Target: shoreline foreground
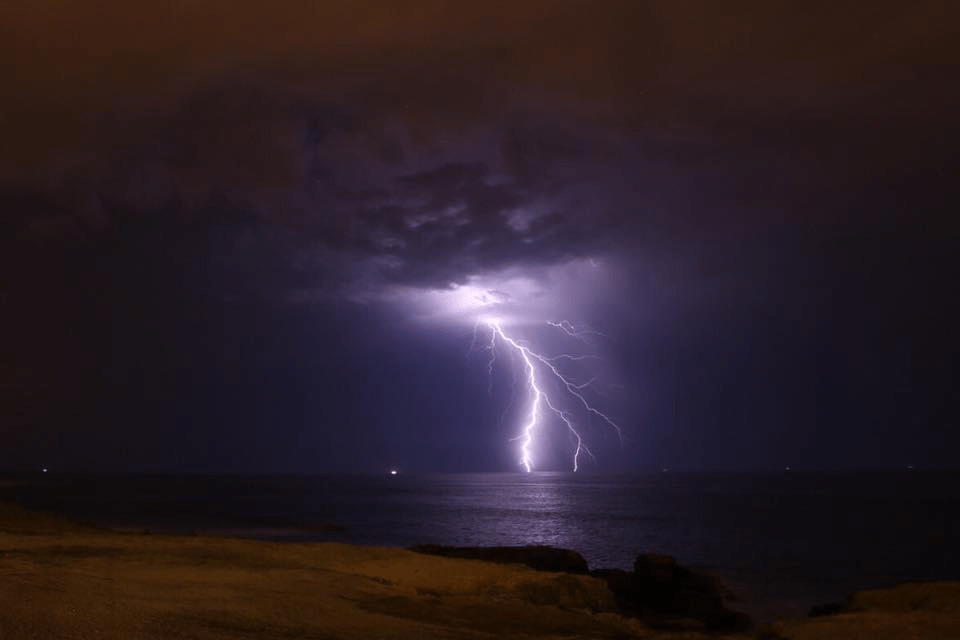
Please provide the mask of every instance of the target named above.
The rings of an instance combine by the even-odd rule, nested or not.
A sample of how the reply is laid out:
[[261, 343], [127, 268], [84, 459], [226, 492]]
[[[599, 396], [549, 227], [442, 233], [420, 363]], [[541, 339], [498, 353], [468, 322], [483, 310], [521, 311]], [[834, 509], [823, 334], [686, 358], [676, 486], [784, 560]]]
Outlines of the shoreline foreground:
[[[257, 638], [662, 638], [666, 639], [718, 637], [695, 620], [673, 624], [668, 630], [641, 617], [627, 616], [605, 577], [581, 572], [539, 571], [526, 566], [392, 548], [363, 547], [337, 543], [272, 542], [222, 537], [120, 532], [78, 524], [60, 516], [31, 512], [15, 505], [0, 503], [0, 639], [64, 638], [192, 638], [196, 639]], [[723, 637], [779, 639], [860, 638], [960, 638], [960, 582], [906, 584], [892, 589], [861, 592], [835, 614], [814, 618], [782, 621]]]

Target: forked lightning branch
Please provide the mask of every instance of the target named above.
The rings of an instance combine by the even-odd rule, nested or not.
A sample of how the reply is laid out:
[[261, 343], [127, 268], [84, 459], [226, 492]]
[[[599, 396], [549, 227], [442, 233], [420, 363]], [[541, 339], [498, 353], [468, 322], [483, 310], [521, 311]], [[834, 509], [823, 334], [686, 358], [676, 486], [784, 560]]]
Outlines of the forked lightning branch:
[[[522, 341], [508, 334], [500, 323], [494, 320], [478, 320], [475, 329], [475, 341], [482, 324], [490, 331], [488, 372], [492, 379], [499, 349], [507, 349], [517, 357], [522, 366], [522, 374], [517, 383], [525, 386], [526, 403], [517, 436], [512, 440], [519, 441], [520, 464], [528, 473], [537, 467], [537, 455], [553, 417], [569, 432], [573, 443], [572, 470], [579, 471], [583, 454], [595, 459], [587, 444], [585, 434], [588, 427], [596, 421], [613, 431], [622, 445], [622, 433], [620, 427], [612, 418], [589, 401], [584, 392], [594, 381], [593, 377], [584, 382], [575, 382], [569, 374], [563, 372], [558, 365], [561, 360], [580, 361], [597, 357], [592, 355], [570, 354], [565, 353], [554, 356], [548, 356], [534, 350]], [[547, 323], [572, 337], [583, 339], [587, 335], [603, 335], [592, 331], [578, 332], [568, 321]]]

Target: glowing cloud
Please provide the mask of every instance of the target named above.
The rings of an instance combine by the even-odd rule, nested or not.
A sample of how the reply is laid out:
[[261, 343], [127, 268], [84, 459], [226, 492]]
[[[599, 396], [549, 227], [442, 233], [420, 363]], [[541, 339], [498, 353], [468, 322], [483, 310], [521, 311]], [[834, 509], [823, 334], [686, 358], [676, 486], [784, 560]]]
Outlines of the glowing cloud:
[[[470, 352], [487, 351], [488, 393], [492, 398], [497, 372], [510, 371], [514, 395], [502, 415], [510, 414], [515, 399], [522, 396], [526, 402], [521, 412], [520, 425], [512, 441], [519, 441], [519, 464], [528, 472], [543, 465], [544, 449], [550, 441], [549, 429], [562, 425], [571, 441], [571, 466], [573, 471], [579, 471], [584, 455], [596, 459], [587, 444], [587, 435], [596, 433], [598, 425], [613, 432], [622, 446], [622, 431], [617, 422], [593, 402], [596, 394], [589, 389], [598, 381], [596, 375], [585, 375], [592, 368], [588, 361], [601, 361], [600, 356], [592, 352], [599, 342], [608, 339], [603, 333], [569, 321], [552, 319], [581, 307], [590, 290], [602, 285], [602, 271], [595, 260], [573, 262], [536, 273], [528, 270], [471, 277], [465, 283], [438, 290], [406, 289], [393, 292], [397, 301], [402, 301], [420, 322], [446, 324], [473, 324]], [[564, 352], [560, 345], [573, 341], [582, 344], [590, 353]], [[489, 342], [483, 337], [489, 330]]]

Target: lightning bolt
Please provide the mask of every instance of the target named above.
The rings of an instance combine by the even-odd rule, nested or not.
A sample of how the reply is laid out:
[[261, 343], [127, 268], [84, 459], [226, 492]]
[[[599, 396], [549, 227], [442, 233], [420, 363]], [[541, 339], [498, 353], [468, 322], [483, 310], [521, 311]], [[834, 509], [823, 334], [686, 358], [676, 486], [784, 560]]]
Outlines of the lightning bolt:
[[488, 387], [488, 396], [492, 395], [493, 385], [493, 372], [496, 360], [496, 356], [495, 343], [496, 333], [491, 332], [491, 340], [488, 347], [490, 355], [487, 367], [488, 371], [488, 378], [489, 382]]
[[607, 338], [609, 337], [604, 333], [587, 328], [578, 328], [572, 323], [566, 320], [559, 321], [547, 321], [547, 324], [559, 329], [568, 335], [577, 339], [585, 343], [589, 343], [586, 336], [597, 336]]
[[[595, 377], [581, 384], [576, 384], [560, 371], [556, 364], [560, 360], [583, 360], [593, 356], [583, 356], [567, 354], [548, 357], [534, 351], [528, 346], [508, 335], [498, 322], [486, 321], [492, 336], [489, 344], [490, 358], [487, 372], [492, 376], [496, 355], [496, 346], [498, 340], [516, 352], [523, 361], [527, 384], [531, 398], [526, 420], [519, 435], [513, 440], [520, 440], [521, 464], [528, 473], [534, 468], [532, 449], [540, 426], [542, 413], [546, 408], [564, 423], [576, 444], [573, 456], [573, 471], [579, 471], [581, 455], [585, 454], [595, 459], [575, 425], [573, 415], [559, 406], [550, 396], [541, 381], [541, 376], [552, 378], [571, 400], [590, 416], [597, 417], [615, 431], [622, 446], [622, 432], [619, 426], [607, 415], [589, 403], [581, 392], [594, 382]], [[575, 337], [573, 325], [564, 321], [550, 324]]]

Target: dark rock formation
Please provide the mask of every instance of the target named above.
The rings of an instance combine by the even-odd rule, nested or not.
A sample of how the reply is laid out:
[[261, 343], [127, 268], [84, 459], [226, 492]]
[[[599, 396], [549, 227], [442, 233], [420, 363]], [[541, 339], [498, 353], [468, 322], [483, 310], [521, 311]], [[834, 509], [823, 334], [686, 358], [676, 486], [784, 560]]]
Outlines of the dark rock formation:
[[623, 614], [639, 618], [656, 628], [672, 628], [685, 625], [684, 620], [696, 621], [709, 631], [725, 632], [742, 631], [752, 626], [749, 617], [744, 614], [732, 611], [724, 605], [720, 587], [711, 577], [680, 566], [669, 556], [649, 554], [640, 554], [635, 561], [633, 572], [614, 570], [596, 570], [590, 574], [605, 579]]
[[746, 631], [752, 625], [749, 616], [728, 609], [724, 606], [721, 586], [711, 577], [678, 565], [672, 557], [663, 555], [640, 554], [634, 562], [634, 571], [612, 570], [589, 570], [586, 560], [575, 551], [545, 546], [503, 547], [461, 547], [437, 545], [417, 545], [409, 549], [419, 553], [500, 563], [521, 564], [537, 570], [591, 575], [605, 581], [614, 598], [618, 611], [623, 615], [637, 618], [654, 628], [669, 629], [699, 628], [716, 632]]
[[417, 545], [409, 548], [412, 551], [425, 554], [464, 559], [473, 559], [504, 564], [521, 564], [537, 570], [581, 574], [589, 573], [587, 561], [575, 551], [547, 546], [497, 547], [462, 547], [439, 545]]

